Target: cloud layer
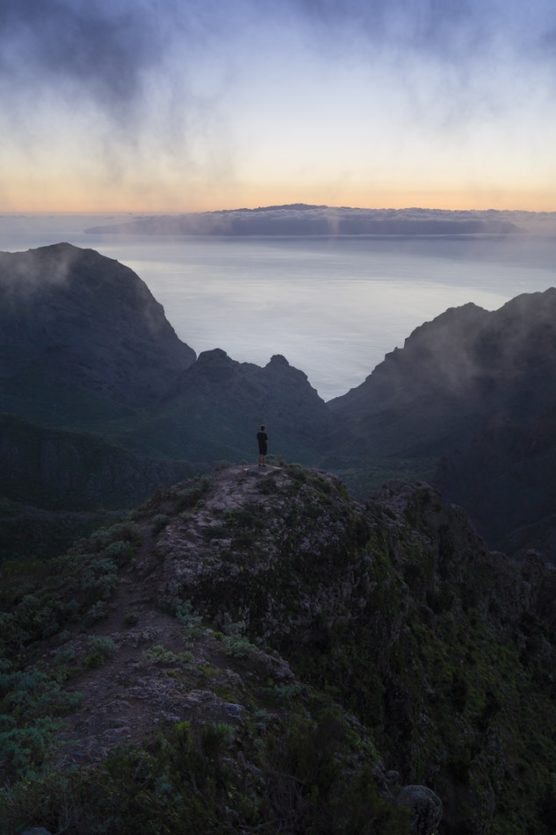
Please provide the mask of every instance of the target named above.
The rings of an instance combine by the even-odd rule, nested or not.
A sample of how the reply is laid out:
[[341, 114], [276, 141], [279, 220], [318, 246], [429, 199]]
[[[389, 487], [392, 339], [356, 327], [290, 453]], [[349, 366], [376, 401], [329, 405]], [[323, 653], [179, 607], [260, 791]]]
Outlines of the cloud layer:
[[524, 196], [555, 188], [556, 172], [551, 146], [556, 136], [556, 118], [551, 114], [556, 96], [556, 8], [547, 0], [535, 0], [526, 6], [516, 0], [421, 0], [286, 0], [279, 4], [265, 0], [190, 0], [186, 4], [171, 0], [25, 0], [0, 0], [0, 72], [3, 196], [5, 207], [24, 207], [29, 200], [59, 208], [61, 203], [97, 207], [163, 209], [256, 204], [267, 189], [269, 202], [303, 199], [326, 203], [361, 193], [392, 195], [391, 205], [399, 205], [403, 195], [427, 198], [451, 189], [472, 194], [488, 190], [494, 201], [505, 189], [516, 207]]

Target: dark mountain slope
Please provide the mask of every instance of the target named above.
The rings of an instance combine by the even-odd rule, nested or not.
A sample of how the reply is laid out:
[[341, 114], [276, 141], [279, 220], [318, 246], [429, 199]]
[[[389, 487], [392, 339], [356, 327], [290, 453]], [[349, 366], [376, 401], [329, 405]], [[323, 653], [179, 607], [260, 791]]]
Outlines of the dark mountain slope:
[[112, 520], [122, 508], [128, 508], [150, 495], [154, 490], [191, 475], [194, 469], [184, 462], [155, 460], [134, 454], [94, 436], [39, 427], [9, 415], [0, 415], [0, 560], [20, 558], [35, 559], [52, 556], [65, 550], [79, 537], [89, 534], [93, 528]]
[[339, 481], [298, 467], [235, 467], [158, 494], [124, 524], [99, 533], [54, 564], [36, 566], [34, 575], [13, 565], [0, 569], [2, 727], [0, 817], [16, 831], [30, 823], [81, 835], [152, 832], [382, 833], [401, 835], [409, 829], [400, 808], [410, 808], [414, 835], [477, 835], [489, 832], [548, 834], [552, 824], [549, 788], [556, 753], [547, 731], [553, 723], [552, 683], [551, 576], [534, 557], [521, 565], [487, 551], [459, 509], [442, 505], [437, 493], [424, 485], [389, 485], [366, 506], [351, 501]]
[[406, 340], [403, 349], [394, 349], [360, 386], [329, 402], [330, 410], [348, 424], [367, 450], [378, 454], [438, 451], [443, 445], [451, 446], [455, 437], [471, 423], [475, 423], [477, 409], [482, 407], [480, 369], [476, 357], [477, 345], [490, 314], [472, 303], [459, 308], [450, 309], [432, 321], [417, 328]]
[[110, 444], [95, 436], [38, 427], [9, 415], [0, 415], [0, 469], [2, 476], [0, 491], [6, 497], [17, 502], [26, 502], [50, 510], [78, 510], [115, 509], [132, 506], [147, 497], [159, 487], [166, 486], [192, 474], [192, 468], [184, 462], [162, 461], [135, 455], [124, 449]]
[[330, 402], [330, 408], [362, 433], [370, 433], [369, 447], [376, 446], [378, 451], [421, 450], [431, 448], [437, 451], [461, 439], [461, 431], [468, 436], [479, 421], [507, 416], [514, 420], [521, 420], [541, 413], [556, 403], [556, 289], [552, 288], [544, 292], [518, 296], [493, 313], [470, 304], [450, 310], [414, 331], [406, 341], [403, 349], [392, 352], [359, 387]]
[[556, 413], [544, 414], [529, 420], [509, 419], [488, 421], [487, 428], [476, 435], [469, 444], [443, 457], [436, 471], [435, 481], [450, 499], [464, 505], [485, 537], [494, 545], [516, 553], [528, 548], [541, 549], [548, 559], [556, 563], [556, 523], [554, 516], [556, 509]]
[[197, 362], [192, 350], [180, 342], [144, 283], [131, 270], [92, 251], [61, 244], [21, 253], [0, 255], [0, 409], [51, 427], [92, 431], [143, 453], [202, 462], [253, 456], [254, 435], [260, 423], [268, 423], [273, 452], [312, 462], [334, 430], [335, 420], [303, 374], [277, 355], [264, 368], [234, 361], [219, 349], [203, 353]]
[[289, 365], [284, 357], [275, 355], [265, 367], [234, 361], [221, 349], [204, 352], [181, 376], [161, 407], [134, 431], [121, 437], [126, 445], [192, 461], [252, 459], [256, 451], [255, 434], [260, 424], [268, 425], [271, 453], [305, 462], [314, 462], [325, 448], [335, 430], [336, 422], [323, 401], [309, 383], [305, 374]]
[[344, 444], [343, 450], [331, 454], [331, 462], [350, 462], [360, 450], [363, 465], [366, 459], [385, 458], [395, 463], [396, 458], [426, 459], [431, 467], [442, 458], [435, 479], [448, 498], [462, 503], [478, 523], [481, 531], [492, 544], [502, 544], [514, 528], [531, 525], [554, 513], [556, 428], [556, 288], [544, 292], [519, 296], [492, 313], [470, 305], [450, 310], [416, 330], [406, 341], [403, 349], [389, 354], [362, 385], [328, 404], [335, 415], [346, 423], [357, 440]]
[[182, 371], [195, 360], [195, 353], [179, 340], [164, 316], [164, 311], [138, 276], [128, 268], [91, 250], [83, 250], [68, 244], [58, 244], [20, 253], [0, 253], [0, 410], [54, 425], [90, 427], [152, 404], [165, 394]]

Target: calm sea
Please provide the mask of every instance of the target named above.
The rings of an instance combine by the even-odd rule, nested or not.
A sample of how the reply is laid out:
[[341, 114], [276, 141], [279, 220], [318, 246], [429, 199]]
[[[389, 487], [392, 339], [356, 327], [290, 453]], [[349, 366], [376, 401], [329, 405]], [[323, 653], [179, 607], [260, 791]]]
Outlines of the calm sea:
[[556, 284], [556, 239], [527, 237], [509, 239], [493, 238], [175, 238], [148, 236], [115, 237], [84, 234], [85, 227], [121, 221], [122, 217], [97, 216], [0, 216], [0, 250], [15, 251], [62, 241], [92, 248], [131, 267], [142, 277], [161, 304], [179, 336], [198, 352], [216, 347], [224, 348], [234, 359], [265, 365], [272, 354], [279, 353], [307, 373], [310, 381], [326, 400], [360, 383], [394, 346], [400, 346], [415, 327], [450, 308], [470, 301], [492, 310], [519, 293], [543, 290]]

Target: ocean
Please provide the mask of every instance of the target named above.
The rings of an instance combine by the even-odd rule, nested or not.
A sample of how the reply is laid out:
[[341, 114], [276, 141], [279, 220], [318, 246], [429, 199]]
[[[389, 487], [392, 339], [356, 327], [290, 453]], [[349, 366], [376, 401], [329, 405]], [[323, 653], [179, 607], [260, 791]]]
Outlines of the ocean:
[[60, 241], [94, 249], [133, 268], [161, 303], [178, 336], [198, 352], [220, 347], [236, 360], [265, 365], [273, 354], [283, 354], [291, 364], [303, 370], [324, 399], [330, 399], [359, 384], [388, 351], [401, 346], [413, 329], [450, 308], [470, 301], [492, 311], [519, 293], [541, 291], [556, 284], [556, 238], [527, 236], [395, 238], [364, 237], [286, 238], [247, 238], [90, 235], [83, 231], [88, 227], [126, 220], [120, 216], [0, 215], [0, 250], [17, 251]]

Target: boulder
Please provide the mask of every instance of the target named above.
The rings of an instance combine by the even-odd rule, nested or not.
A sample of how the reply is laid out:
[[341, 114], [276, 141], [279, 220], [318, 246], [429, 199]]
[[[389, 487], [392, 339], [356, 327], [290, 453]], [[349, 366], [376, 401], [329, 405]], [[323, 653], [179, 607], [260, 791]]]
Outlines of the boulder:
[[432, 835], [436, 832], [442, 817], [443, 809], [442, 801], [431, 789], [420, 785], [409, 785], [402, 788], [397, 798], [398, 805], [409, 809], [411, 814], [411, 826], [413, 835]]

